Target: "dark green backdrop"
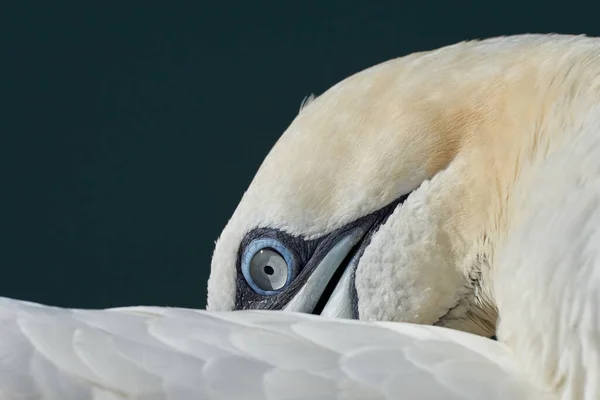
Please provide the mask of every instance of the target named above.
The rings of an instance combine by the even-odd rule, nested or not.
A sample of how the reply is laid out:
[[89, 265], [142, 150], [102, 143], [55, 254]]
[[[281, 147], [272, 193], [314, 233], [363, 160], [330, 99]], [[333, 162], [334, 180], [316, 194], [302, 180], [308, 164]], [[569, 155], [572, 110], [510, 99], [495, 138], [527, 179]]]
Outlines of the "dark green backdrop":
[[527, 32], [548, 32], [600, 34], [596, 10], [559, 5], [513, 7], [504, 2], [465, 7], [434, 4], [408, 6], [402, 1], [355, 6], [348, 2], [275, 2], [240, 1], [215, 4], [197, 0], [194, 6], [125, 2], [118, 6], [84, 2], [59, 9], [37, 4], [2, 12], [2, 101], [2, 226], [0, 295], [64, 306], [99, 307], [140, 304], [204, 307], [212, 246], [266, 153], [297, 113], [302, 98], [313, 91], [318, 94], [350, 74], [387, 59], [468, 39]]

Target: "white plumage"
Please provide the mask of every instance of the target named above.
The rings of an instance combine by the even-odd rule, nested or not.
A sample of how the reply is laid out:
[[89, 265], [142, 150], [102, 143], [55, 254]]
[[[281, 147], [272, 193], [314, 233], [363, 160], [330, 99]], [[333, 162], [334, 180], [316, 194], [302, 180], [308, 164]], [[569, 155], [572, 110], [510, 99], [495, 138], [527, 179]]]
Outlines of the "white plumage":
[[520, 374], [505, 345], [488, 339], [446, 328], [407, 324], [335, 320], [304, 314], [259, 311], [211, 312], [171, 308], [138, 307], [96, 311], [59, 309], [1, 298], [0, 399], [179, 399], [183, 400], [216, 399], [280, 400], [287, 399], [482, 399], [540, 399], [539, 394]]
[[[352, 76], [306, 104], [266, 158], [217, 243], [212, 263], [207, 311], [143, 307], [99, 311], [65, 310], [5, 299], [0, 300], [0, 399], [271, 399], [559, 399], [590, 400], [600, 398], [600, 44], [599, 39], [556, 35], [526, 35], [465, 43], [389, 61]], [[278, 311], [234, 311], [245, 308], [297, 311], [365, 320], [351, 321]], [[488, 335], [497, 332], [499, 343], [473, 334]], [[278, 278], [276, 288], [269, 287], [270, 276]]]

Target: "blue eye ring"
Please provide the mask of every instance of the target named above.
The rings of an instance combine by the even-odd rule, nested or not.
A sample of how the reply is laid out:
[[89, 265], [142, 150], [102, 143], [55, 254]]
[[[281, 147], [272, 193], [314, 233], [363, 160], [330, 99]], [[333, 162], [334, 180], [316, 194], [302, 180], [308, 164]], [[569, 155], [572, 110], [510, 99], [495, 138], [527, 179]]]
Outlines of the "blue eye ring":
[[[246, 247], [241, 259], [241, 270], [244, 277], [249, 286], [259, 295], [268, 296], [274, 295], [279, 293], [287, 287], [295, 277], [296, 269], [296, 260], [291, 251], [280, 242], [275, 239], [269, 238], [261, 238], [253, 241]], [[282, 287], [276, 290], [265, 290], [260, 288], [254, 280], [250, 271], [251, 262], [254, 256], [260, 251], [266, 249], [273, 250], [283, 258], [287, 267], [287, 278]]]

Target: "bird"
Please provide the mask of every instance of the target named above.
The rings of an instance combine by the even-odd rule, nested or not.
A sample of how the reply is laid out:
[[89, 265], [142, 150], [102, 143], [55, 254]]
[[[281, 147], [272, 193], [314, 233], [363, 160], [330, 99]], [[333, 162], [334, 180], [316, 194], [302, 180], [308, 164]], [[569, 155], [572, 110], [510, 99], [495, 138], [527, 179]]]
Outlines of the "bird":
[[386, 61], [356, 73], [303, 102], [300, 111], [269, 152], [215, 244], [208, 283], [207, 310], [139, 306], [104, 310], [63, 309], [9, 298], [0, 298], [0, 398], [186, 399], [190, 398], [307, 399], [593, 399], [600, 398], [600, 301], [600, 38], [571, 35], [526, 34], [463, 42]]
[[335, 399], [372, 400], [412, 398], [419, 399], [550, 399], [545, 392], [524, 378], [505, 345], [487, 338], [442, 327], [400, 323], [327, 318], [306, 313], [257, 310], [226, 312], [158, 307], [130, 307], [102, 310], [64, 309], [0, 297], [0, 320], [2, 324], [0, 347], [0, 399], [111, 399], [172, 399], [176, 400], [229, 399]]

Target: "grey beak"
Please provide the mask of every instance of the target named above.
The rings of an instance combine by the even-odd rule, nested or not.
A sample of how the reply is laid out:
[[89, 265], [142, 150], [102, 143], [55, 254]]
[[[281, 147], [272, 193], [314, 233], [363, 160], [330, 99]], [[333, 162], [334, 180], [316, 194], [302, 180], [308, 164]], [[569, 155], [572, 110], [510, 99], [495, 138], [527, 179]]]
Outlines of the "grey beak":
[[[311, 313], [321, 298], [327, 286], [336, 272], [353, 248], [358, 244], [365, 234], [365, 229], [360, 227], [351, 231], [336, 244], [321, 261], [307, 280], [304, 285], [294, 296], [284, 308], [285, 311]], [[329, 316], [336, 316], [348, 318], [352, 318], [352, 307], [350, 291], [352, 282], [352, 269], [347, 267], [342, 277], [338, 283], [321, 314]]]

